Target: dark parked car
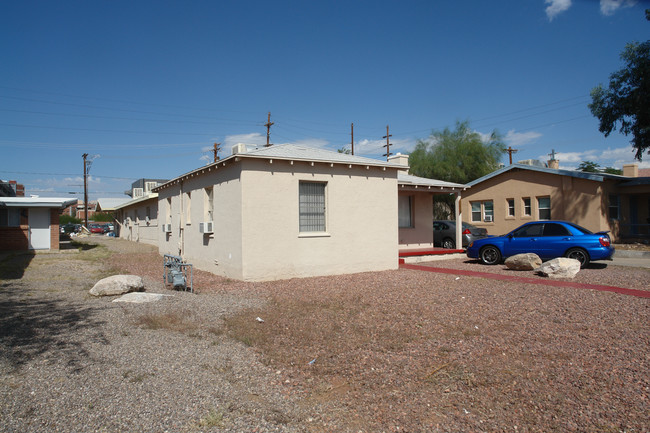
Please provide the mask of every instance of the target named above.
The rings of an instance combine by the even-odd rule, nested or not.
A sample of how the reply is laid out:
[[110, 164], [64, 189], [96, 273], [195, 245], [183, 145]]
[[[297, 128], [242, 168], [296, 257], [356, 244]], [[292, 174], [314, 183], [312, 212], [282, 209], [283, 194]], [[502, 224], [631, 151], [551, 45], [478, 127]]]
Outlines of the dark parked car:
[[[434, 246], [436, 246], [448, 249], [456, 249], [456, 225], [455, 221], [447, 220], [438, 220], [433, 222], [434, 238]], [[479, 228], [464, 222], [462, 224], [462, 246], [465, 247], [475, 240], [484, 238], [488, 236], [486, 228]]]
[[482, 263], [492, 265], [500, 263], [504, 258], [522, 253], [536, 253], [543, 261], [563, 256], [580, 260], [581, 267], [585, 267], [590, 261], [610, 260], [615, 250], [606, 231], [595, 233], [573, 223], [562, 221], [539, 221], [525, 224], [505, 235], [478, 240], [471, 243], [467, 249], [467, 257], [480, 259]]

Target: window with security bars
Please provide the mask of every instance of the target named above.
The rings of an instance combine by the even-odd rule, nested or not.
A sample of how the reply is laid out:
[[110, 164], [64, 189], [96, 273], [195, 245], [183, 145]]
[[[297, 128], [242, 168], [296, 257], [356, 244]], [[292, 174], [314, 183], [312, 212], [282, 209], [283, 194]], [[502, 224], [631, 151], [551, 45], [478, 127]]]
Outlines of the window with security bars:
[[299, 187], [299, 226], [300, 232], [326, 232], [325, 202], [325, 191], [326, 183], [308, 182], [300, 182]]

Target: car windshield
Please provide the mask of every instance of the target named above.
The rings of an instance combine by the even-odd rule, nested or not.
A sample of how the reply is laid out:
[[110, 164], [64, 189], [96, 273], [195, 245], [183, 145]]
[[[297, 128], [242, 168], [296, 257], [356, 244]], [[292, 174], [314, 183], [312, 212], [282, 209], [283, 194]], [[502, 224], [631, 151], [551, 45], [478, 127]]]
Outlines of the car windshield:
[[569, 225], [573, 228], [577, 230], [582, 234], [593, 234], [592, 232], [585, 228], [573, 223], [566, 223]]

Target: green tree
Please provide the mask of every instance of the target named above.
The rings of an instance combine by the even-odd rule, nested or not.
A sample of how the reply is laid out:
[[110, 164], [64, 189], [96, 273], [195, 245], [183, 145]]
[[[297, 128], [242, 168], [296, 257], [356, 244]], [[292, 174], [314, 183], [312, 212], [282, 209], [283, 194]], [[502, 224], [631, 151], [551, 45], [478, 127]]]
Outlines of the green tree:
[[468, 121], [462, 122], [458, 121], [453, 132], [448, 127], [441, 131], [433, 131], [427, 139], [417, 141], [415, 149], [409, 156], [410, 172], [417, 176], [436, 179], [464, 184], [490, 173], [498, 168], [502, 156], [505, 151], [505, 145], [501, 135], [494, 131], [486, 141], [481, 135], [471, 129]]
[[[616, 128], [625, 135], [632, 135], [631, 143], [636, 150], [635, 158], [641, 161], [645, 150], [650, 155], [650, 40], [643, 43], [634, 42], [626, 45], [621, 57], [626, 66], [610, 75], [609, 87], [605, 90], [601, 84], [591, 90], [592, 102], [589, 107], [593, 115], [599, 119], [599, 129], [606, 137]], [[646, 9], [645, 13], [646, 19], [650, 21], [650, 9]]]
[[623, 173], [624, 172], [620, 169], [615, 168], [611, 167], [607, 167], [601, 171], [603, 172], [603, 173], [619, 175], [622, 175]]
[[596, 173], [601, 172], [600, 165], [597, 163], [590, 161], [582, 161], [576, 170], [584, 172]]
[[341, 147], [343, 148], [338, 149], [338, 153], [347, 154], [351, 154], [351, 150], [344, 146], [345, 147]]

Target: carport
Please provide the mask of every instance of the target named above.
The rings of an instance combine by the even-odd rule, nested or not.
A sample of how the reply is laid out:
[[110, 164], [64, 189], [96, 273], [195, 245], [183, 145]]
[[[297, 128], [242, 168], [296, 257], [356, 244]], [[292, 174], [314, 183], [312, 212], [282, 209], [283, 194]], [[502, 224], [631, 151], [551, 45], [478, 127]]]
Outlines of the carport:
[[399, 250], [400, 256], [411, 255], [424, 255], [445, 252], [456, 252], [460, 250], [445, 250], [434, 247], [433, 217], [434, 213], [434, 197], [441, 195], [454, 195], [454, 218], [456, 222], [456, 245], [462, 245], [462, 227], [461, 192], [468, 188], [466, 185], [414, 176], [404, 172], [398, 172], [398, 179], [399, 243]]

